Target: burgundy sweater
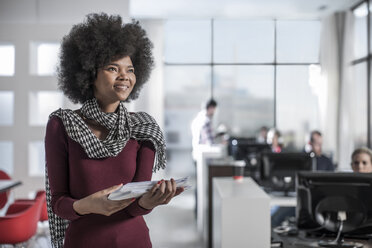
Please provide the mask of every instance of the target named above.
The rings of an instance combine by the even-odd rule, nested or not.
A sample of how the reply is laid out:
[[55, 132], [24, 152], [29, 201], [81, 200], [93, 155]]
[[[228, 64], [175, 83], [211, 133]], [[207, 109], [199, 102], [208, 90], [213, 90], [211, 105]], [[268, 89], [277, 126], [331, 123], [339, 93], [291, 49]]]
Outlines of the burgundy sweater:
[[120, 153], [115, 157], [100, 159], [90, 159], [86, 154], [80, 144], [68, 137], [62, 122], [58, 117], [52, 117], [47, 124], [45, 143], [46, 160], [52, 197], [52, 206], [54, 213], [63, 218], [71, 221], [66, 231], [64, 247], [88, 248], [101, 247], [114, 247], [147, 248], [152, 247], [147, 226], [142, 216], [151, 212], [138, 206], [138, 199], [124, 209], [110, 216], [91, 214], [80, 216], [73, 209], [73, 203], [77, 200], [96, 192], [121, 183], [125, 184], [130, 182], [151, 180], [155, 151], [153, 145], [149, 142], [138, 142], [131, 138]]

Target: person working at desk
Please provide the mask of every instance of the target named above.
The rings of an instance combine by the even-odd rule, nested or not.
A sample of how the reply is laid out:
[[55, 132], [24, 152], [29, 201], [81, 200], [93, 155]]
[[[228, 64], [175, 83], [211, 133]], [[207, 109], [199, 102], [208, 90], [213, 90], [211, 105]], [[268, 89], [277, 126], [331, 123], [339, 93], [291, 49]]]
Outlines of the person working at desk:
[[364, 147], [354, 150], [351, 156], [352, 161], [351, 164], [352, 169], [354, 172], [367, 173], [372, 173], [372, 150], [368, 148]]
[[272, 152], [276, 153], [280, 153], [282, 150], [281, 134], [277, 129], [273, 128], [271, 128], [267, 134], [267, 142], [271, 147]]
[[269, 131], [267, 127], [266, 126], [262, 126], [260, 129], [258, 134], [256, 138], [256, 142], [260, 144], [267, 144], [267, 139], [268, 131]]
[[[182, 192], [183, 188], [178, 189], [174, 180], [161, 180], [148, 192], [138, 198], [114, 201], [108, 199], [108, 195], [129, 182], [147, 181], [151, 179], [152, 172], [165, 167], [165, 143], [162, 132], [153, 117], [143, 112], [131, 113], [126, 110], [125, 103], [138, 98], [140, 90], [149, 77], [153, 66], [152, 43], [147, 37], [144, 29], [136, 22], [124, 24], [120, 16], [101, 14], [89, 14], [83, 23], [73, 26], [69, 34], [63, 38], [60, 54], [59, 85], [64, 94], [75, 103], [81, 103], [82, 107], [78, 110], [60, 109], [51, 114], [47, 125], [45, 140], [46, 168], [46, 187], [52, 247], [135, 247], [148, 248], [152, 247], [148, 229], [143, 216], [159, 205], [168, 204], [173, 197]], [[67, 231], [65, 220], [69, 220]]]
[[323, 142], [322, 135], [320, 131], [315, 130], [311, 132], [309, 144], [311, 149], [310, 152], [314, 152], [316, 157], [317, 169], [317, 170], [322, 171], [334, 171], [334, 166], [330, 159], [322, 153], [322, 146]]

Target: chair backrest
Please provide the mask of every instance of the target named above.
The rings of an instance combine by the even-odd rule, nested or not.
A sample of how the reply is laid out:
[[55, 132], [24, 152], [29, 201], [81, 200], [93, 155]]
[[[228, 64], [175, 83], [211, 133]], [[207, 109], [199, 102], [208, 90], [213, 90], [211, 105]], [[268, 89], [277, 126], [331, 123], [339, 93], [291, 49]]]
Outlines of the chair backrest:
[[30, 201], [30, 204], [14, 204], [10, 205], [6, 215], [0, 218], [0, 244], [15, 244], [27, 241], [29, 239], [36, 233], [37, 229], [37, 224], [40, 218], [40, 212], [42, 205], [45, 200], [45, 195], [41, 195], [34, 200], [36, 201]]
[[47, 206], [46, 199], [46, 194], [45, 190], [42, 190], [38, 191], [35, 198], [37, 198], [43, 196], [44, 196], [44, 200], [42, 204], [40, 217], [40, 221], [44, 221], [48, 220]]
[[[3, 192], [0, 193], [0, 209], [1, 209], [5, 206], [8, 201], [9, 196], [10, 192], [10, 190]], [[1, 170], [0, 171], [0, 179], [11, 179], [11, 178], [5, 171]]]

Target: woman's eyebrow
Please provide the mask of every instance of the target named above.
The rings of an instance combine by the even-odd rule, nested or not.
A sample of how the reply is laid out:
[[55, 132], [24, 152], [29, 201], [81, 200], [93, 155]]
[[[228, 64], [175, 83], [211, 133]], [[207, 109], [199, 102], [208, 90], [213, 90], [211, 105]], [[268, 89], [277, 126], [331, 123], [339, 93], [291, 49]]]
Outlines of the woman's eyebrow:
[[[116, 63], [112, 63], [108, 64], [108, 66], [112, 65], [115, 66], [120, 67], [120, 65]], [[134, 66], [133, 65], [129, 65], [126, 67], [130, 68], [134, 68]]]

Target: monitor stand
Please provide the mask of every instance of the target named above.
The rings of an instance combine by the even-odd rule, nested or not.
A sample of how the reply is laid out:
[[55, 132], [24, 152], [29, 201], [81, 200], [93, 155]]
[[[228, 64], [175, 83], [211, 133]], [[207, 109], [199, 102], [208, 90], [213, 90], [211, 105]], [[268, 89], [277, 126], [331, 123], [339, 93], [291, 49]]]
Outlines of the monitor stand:
[[337, 236], [335, 240], [327, 241], [322, 240], [318, 242], [318, 244], [320, 247], [337, 248], [362, 248], [363, 246], [363, 244], [355, 242], [345, 242], [342, 237], [341, 235], [343, 227], [343, 221], [340, 221], [340, 223]]

